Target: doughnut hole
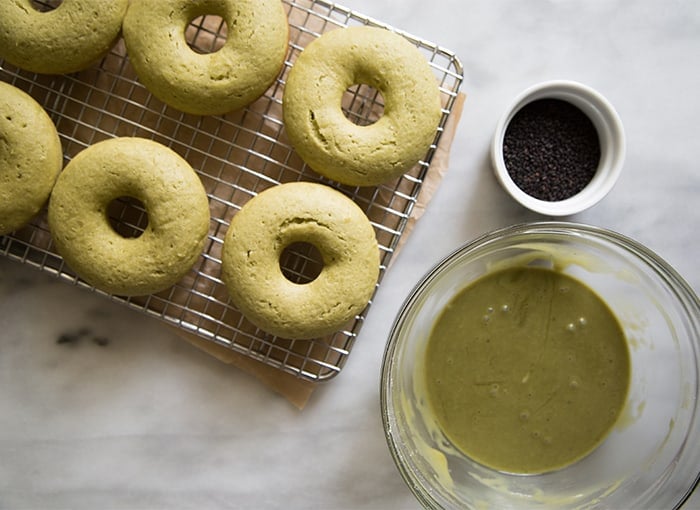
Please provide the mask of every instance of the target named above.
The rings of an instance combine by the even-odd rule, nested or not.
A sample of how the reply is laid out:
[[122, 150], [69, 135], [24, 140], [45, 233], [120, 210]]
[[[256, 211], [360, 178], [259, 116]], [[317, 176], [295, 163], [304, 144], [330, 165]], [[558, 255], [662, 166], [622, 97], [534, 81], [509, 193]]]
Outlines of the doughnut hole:
[[350, 86], [343, 95], [341, 107], [346, 118], [355, 124], [361, 126], [367, 126], [373, 124], [379, 120], [383, 114], [384, 110], [384, 101], [380, 91], [369, 85], [360, 83]]
[[323, 270], [324, 264], [322, 256], [319, 250], [313, 244], [305, 242], [294, 242], [288, 246], [283, 250], [279, 260], [280, 268], [285, 278], [294, 283], [301, 284], [306, 284], [315, 280]]
[[48, 12], [53, 10], [59, 7], [63, 2], [63, 0], [32, 0], [30, 3], [32, 8], [40, 12]]
[[116, 233], [125, 238], [136, 238], [140, 237], [148, 226], [148, 216], [143, 202], [133, 197], [127, 196], [122, 196], [113, 200], [109, 203], [106, 211], [108, 220], [112, 228]]
[[195, 17], [186, 27], [185, 32], [185, 38], [190, 48], [197, 53], [202, 54], [210, 54], [219, 51], [225, 44], [227, 40], [228, 28], [224, 19], [220, 16], [213, 14], [206, 14]]

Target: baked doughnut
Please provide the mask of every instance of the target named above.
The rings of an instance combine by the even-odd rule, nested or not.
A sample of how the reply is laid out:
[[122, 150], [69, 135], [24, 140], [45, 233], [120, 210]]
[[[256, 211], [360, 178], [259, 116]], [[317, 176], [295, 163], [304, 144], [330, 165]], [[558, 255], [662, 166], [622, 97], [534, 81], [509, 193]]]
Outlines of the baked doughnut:
[[31, 0], [0, 1], [0, 56], [16, 66], [29, 71], [46, 74], [64, 74], [78, 71], [86, 68], [106, 54], [116, 41], [120, 33], [123, 19], [129, 0], [63, 0], [61, 4], [51, 11], [41, 12], [34, 7]]
[[[321, 184], [294, 182], [269, 188], [247, 202], [233, 218], [225, 237], [222, 256], [222, 277], [234, 304], [257, 327], [276, 336], [297, 339], [315, 338], [335, 332], [365, 308], [375, 288], [379, 270], [379, 252], [374, 230], [365, 214], [354, 202], [338, 191]], [[280, 258], [285, 248], [295, 243], [308, 243], [317, 248], [323, 258], [323, 268], [318, 276], [309, 283], [294, 283], [285, 277], [280, 267]]]
[[[244, 107], [262, 95], [278, 76], [286, 57], [289, 31], [286, 14], [280, 0], [131, 0], [123, 25], [123, 34], [130, 60], [140, 80], [153, 95], [171, 106], [184, 112], [201, 115], [221, 114]], [[224, 47], [212, 53], [200, 54], [189, 47], [185, 35], [187, 25], [196, 18], [205, 15], [218, 15], [226, 22], [228, 33]]]
[[[307, 46], [293, 65], [286, 82], [283, 99], [283, 118], [287, 134], [293, 146], [302, 158], [314, 171], [341, 183], [360, 186], [377, 185], [405, 173], [425, 155], [434, 139], [441, 116], [441, 104], [439, 86], [425, 58], [416, 47], [399, 35], [384, 29], [364, 26], [333, 30], [323, 34]], [[374, 123], [367, 126], [357, 125], [347, 118], [341, 108], [342, 96], [349, 87], [363, 84], [378, 90], [384, 101], [383, 115]]]
[[62, 167], [62, 152], [61, 143], [54, 124], [42, 107], [30, 96], [12, 85], [0, 81], [0, 235], [7, 234], [25, 225], [37, 214], [46, 202]]
[[[207, 196], [197, 175], [185, 160], [168, 148], [156, 142], [139, 138], [118, 138], [96, 143], [80, 152], [65, 168], [59, 177], [50, 198], [48, 210], [49, 227], [58, 252], [79, 277], [95, 287], [108, 293], [128, 296], [154, 293], [173, 285], [189, 271], [201, 253], [208, 231], [210, 217]], [[120, 197], [130, 197], [143, 203], [148, 217], [148, 225], [140, 236], [133, 238], [123, 237], [111, 227], [107, 213], [109, 204]]]

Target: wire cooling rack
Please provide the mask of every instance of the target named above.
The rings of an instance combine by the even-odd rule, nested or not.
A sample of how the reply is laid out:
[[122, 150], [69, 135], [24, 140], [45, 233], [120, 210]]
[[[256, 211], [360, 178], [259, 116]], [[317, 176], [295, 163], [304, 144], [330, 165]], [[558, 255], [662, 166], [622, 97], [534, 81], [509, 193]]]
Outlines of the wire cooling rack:
[[[144, 297], [107, 296], [111, 299], [158, 318], [178, 328], [311, 382], [329, 379], [341, 371], [370, 306], [334, 335], [312, 340], [292, 340], [270, 336], [249, 323], [230, 302], [219, 273], [222, 243], [231, 218], [251, 197], [278, 183], [303, 180], [328, 184], [351, 198], [365, 211], [375, 229], [381, 252], [380, 281], [405, 229], [464, 78], [461, 64], [453, 53], [403, 32], [398, 32], [416, 45], [428, 60], [440, 84], [444, 112], [433, 144], [421, 162], [399, 179], [376, 187], [347, 187], [325, 179], [308, 169], [291, 147], [283, 129], [281, 106], [286, 77], [298, 55], [309, 42], [328, 30], [355, 25], [368, 25], [394, 29], [339, 5], [317, 0], [282, 0], [290, 22], [289, 51], [281, 74], [265, 95], [244, 110], [221, 116], [189, 116], [159, 102], [138, 82], [121, 39], [102, 61], [83, 72], [62, 76], [38, 75], [22, 71], [0, 60], [0, 79], [23, 89], [43, 105], [58, 127], [66, 163], [82, 150], [103, 139], [122, 136], [146, 137], [168, 146], [185, 158], [196, 169], [209, 195], [212, 217], [208, 241], [200, 258], [188, 276], [168, 290]], [[56, 253], [43, 212], [29, 226], [0, 239], [0, 254], [55, 275], [75, 285], [101, 293], [78, 278]], [[374, 123], [384, 110], [380, 93], [361, 83], [348, 90], [343, 99], [343, 108], [348, 118], [361, 125]], [[280, 264], [286, 277], [301, 284], [315, 278], [323, 264], [312, 245], [296, 244], [284, 251]], [[214, 15], [196, 18], [185, 31], [192, 49], [204, 53], [218, 50], [226, 39], [226, 23]], [[124, 236], [138, 236], [147, 224], [147, 215], [140, 203], [127, 198], [111, 203], [108, 213], [113, 227]], [[34, 1], [38, 9], [51, 9], [55, 4], [54, 0]]]

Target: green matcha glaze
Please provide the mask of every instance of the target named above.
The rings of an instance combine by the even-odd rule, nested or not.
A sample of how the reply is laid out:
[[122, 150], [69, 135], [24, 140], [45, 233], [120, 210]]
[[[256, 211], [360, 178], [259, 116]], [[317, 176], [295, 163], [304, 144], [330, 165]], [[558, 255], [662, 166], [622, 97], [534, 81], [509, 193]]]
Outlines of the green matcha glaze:
[[553, 270], [521, 267], [496, 271], [481, 278], [460, 292], [445, 308], [433, 327], [425, 355], [425, 385], [429, 404], [442, 431], [455, 446], [474, 461], [501, 471], [528, 474], [546, 472], [564, 467], [586, 456], [600, 444], [614, 425], [626, 401], [630, 378], [630, 358], [624, 332], [608, 306], [590, 289], [577, 280]]

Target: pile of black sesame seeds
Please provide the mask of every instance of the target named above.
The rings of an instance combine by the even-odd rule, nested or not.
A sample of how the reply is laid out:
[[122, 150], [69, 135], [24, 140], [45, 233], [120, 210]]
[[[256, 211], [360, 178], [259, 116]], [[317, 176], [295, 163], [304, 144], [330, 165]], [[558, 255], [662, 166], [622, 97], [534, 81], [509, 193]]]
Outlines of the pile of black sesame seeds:
[[560, 201], [576, 195], [591, 181], [597, 170], [601, 155], [601, 148], [597, 130], [588, 116], [576, 106], [564, 100], [547, 98], [536, 100], [525, 105], [515, 114], [509, 123], [504, 136], [503, 145], [503, 155], [507, 171], [515, 184], [528, 195], [541, 200], [550, 201]]

